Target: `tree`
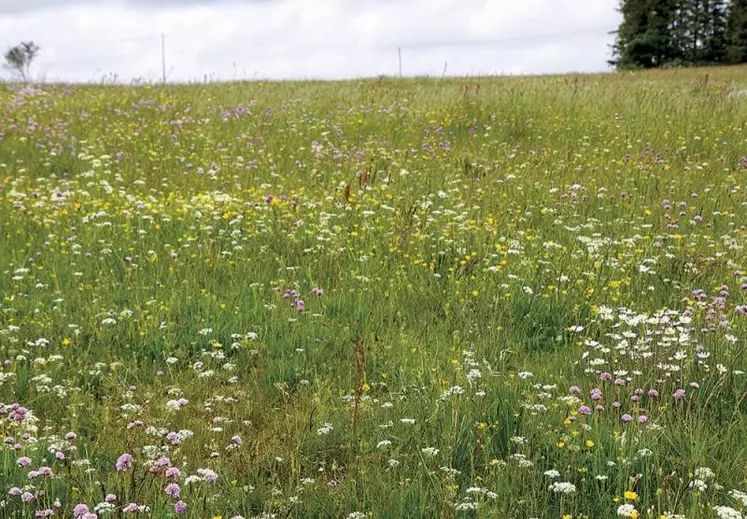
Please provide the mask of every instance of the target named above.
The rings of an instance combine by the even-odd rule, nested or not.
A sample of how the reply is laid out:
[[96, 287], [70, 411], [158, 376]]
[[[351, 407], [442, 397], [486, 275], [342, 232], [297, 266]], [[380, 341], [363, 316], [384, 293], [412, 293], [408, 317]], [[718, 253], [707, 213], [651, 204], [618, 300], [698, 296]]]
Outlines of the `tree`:
[[728, 13], [726, 31], [726, 58], [728, 62], [734, 64], [747, 62], [747, 0], [732, 0]]
[[678, 58], [674, 37], [673, 28], [675, 20], [676, 4], [675, 0], [621, 0], [619, 11], [622, 15], [622, 19], [613, 48], [613, 58], [609, 63], [620, 69], [628, 69], [662, 67], [675, 62]]
[[4, 57], [5, 61], [5, 67], [17, 74], [24, 81], [28, 81], [30, 76], [30, 68], [32, 63], [40, 51], [40, 47], [32, 41], [27, 41], [10, 48], [6, 53]]

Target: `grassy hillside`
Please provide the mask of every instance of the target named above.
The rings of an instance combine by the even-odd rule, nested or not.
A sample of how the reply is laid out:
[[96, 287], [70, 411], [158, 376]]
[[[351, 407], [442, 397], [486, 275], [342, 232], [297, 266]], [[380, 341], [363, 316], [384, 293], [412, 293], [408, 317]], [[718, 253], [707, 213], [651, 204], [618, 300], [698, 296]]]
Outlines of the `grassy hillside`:
[[0, 431], [6, 438], [0, 452], [1, 517], [109, 517], [341, 517], [674, 518], [738, 517], [747, 507], [747, 107], [747, 68], [608, 75], [523, 78], [368, 80], [332, 83], [248, 83], [170, 86], [0, 86]]

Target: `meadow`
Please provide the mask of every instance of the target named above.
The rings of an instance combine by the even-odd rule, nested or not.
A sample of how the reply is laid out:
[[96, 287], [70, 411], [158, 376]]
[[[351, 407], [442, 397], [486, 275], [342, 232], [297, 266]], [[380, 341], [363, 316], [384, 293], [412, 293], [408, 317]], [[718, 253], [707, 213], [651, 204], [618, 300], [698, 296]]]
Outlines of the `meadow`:
[[747, 68], [723, 68], [617, 74], [514, 78], [370, 79], [342, 82], [261, 82], [179, 85], [0, 85], [0, 517], [301, 518], [742, 518], [747, 512], [747, 99]]

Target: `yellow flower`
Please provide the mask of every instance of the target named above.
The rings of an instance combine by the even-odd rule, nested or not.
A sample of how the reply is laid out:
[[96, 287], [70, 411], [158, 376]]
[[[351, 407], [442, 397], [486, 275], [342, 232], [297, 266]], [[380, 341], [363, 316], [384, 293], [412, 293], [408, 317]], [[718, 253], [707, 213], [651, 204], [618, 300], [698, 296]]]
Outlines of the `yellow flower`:
[[636, 492], [632, 491], [626, 491], [624, 494], [625, 499], [628, 500], [634, 501], [637, 500], [638, 496], [638, 494]]
[[562, 519], [572, 519], [572, 516], [570, 514], [566, 514], [562, 516]]
[[561, 441], [556, 443], [556, 447], [559, 449], [562, 449], [565, 445], [565, 443]]
[[68, 346], [73, 343], [72, 342], [71, 339], [67, 338], [64, 338], [62, 341], [62, 345], [64, 346]]
[[595, 445], [595, 443], [591, 440], [587, 439], [585, 443], [586, 447], [590, 449], [594, 447]]

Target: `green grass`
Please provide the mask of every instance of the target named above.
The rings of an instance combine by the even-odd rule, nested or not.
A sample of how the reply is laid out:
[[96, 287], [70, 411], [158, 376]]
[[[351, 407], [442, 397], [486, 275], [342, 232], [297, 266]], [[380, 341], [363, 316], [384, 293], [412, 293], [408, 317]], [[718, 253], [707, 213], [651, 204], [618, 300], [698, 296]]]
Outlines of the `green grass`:
[[[747, 84], [747, 68], [727, 68], [590, 76], [245, 83], [145, 86], [0, 85], [0, 403], [0, 431], [9, 438], [0, 450], [1, 517], [24, 518], [46, 509], [68, 518], [80, 502], [102, 517], [126, 516], [129, 502], [148, 507], [145, 517], [351, 517], [538, 517], [735, 517], [747, 507], [747, 363], [747, 253], [747, 99], [736, 94]], [[177, 515], [166, 484], [179, 483], [186, 512]], [[133, 455], [133, 467], [118, 472], [114, 465], [124, 452]], [[154, 463], [158, 458], [181, 472], [170, 480]], [[27, 476], [43, 466], [51, 467], [53, 476]], [[19, 421], [13, 403], [30, 411]], [[108, 512], [99, 504], [114, 493]], [[215, 484], [199, 468], [216, 472]]]

